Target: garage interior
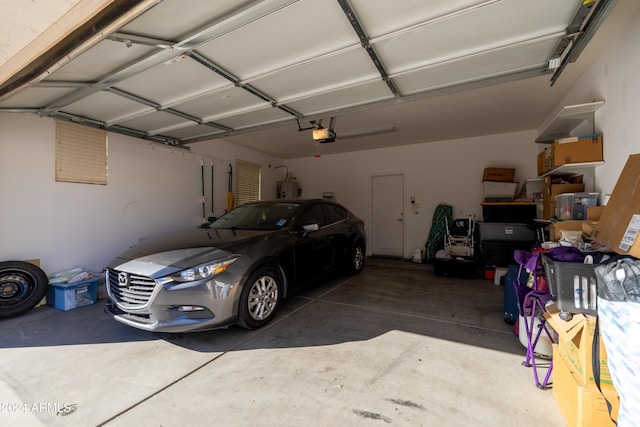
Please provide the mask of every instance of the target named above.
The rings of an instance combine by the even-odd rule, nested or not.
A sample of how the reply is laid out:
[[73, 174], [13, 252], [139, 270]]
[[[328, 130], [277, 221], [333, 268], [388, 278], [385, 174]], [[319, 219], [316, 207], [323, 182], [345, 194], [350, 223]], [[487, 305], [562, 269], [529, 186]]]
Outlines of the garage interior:
[[[597, 103], [597, 111], [551, 136], [603, 135], [603, 162], [585, 168], [597, 193], [611, 194], [629, 156], [640, 152], [636, 71], [640, 65], [640, 4], [632, 0], [552, 1], [487, 0], [390, 2], [365, 0], [161, 1], [62, 1], [1, 2], [0, 85], [0, 195], [0, 260], [36, 260], [48, 275], [79, 266], [98, 275], [115, 255], [133, 244], [222, 215], [227, 207], [229, 173], [238, 161], [260, 166], [260, 199], [276, 198], [280, 183], [295, 181], [302, 197], [333, 197], [365, 221], [369, 238], [367, 268], [356, 278], [337, 277], [289, 301], [275, 321], [264, 330], [250, 332], [235, 328], [181, 336], [143, 333], [111, 322], [97, 305], [63, 313], [45, 305], [15, 318], [3, 319], [1, 402], [73, 403], [78, 406], [63, 418], [50, 410], [5, 414], [12, 425], [128, 425], [138, 422], [157, 424], [288, 425], [568, 425], [550, 391], [536, 388], [531, 369], [521, 365], [526, 350], [503, 318], [503, 287], [480, 277], [470, 280], [435, 275], [431, 264], [409, 262], [414, 251], [424, 248], [438, 204], [452, 205], [455, 218], [483, 217], [483, 171], [489, 167], [514, 168], [519, 184], [539, 176], [536, 160], [564, 107]], [[108, 180], [103, 186], [57, 181], [56, 129], [67, 123], [107, 133]], [[312, 133], [320, 129], [329, 132], [315, 141]], [[377, 205], [381, 193], [389, 197]]]

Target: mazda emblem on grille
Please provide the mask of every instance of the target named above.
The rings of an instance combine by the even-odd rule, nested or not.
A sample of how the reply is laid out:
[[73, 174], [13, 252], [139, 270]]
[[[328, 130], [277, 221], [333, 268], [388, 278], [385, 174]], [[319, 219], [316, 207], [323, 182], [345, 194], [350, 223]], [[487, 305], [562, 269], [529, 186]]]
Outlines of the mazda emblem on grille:
[[129, 284], [129, 278], [128, 274], [124, 272], [120, 272], [118, 275], [118, 283], [120, 287], [127, 287]]

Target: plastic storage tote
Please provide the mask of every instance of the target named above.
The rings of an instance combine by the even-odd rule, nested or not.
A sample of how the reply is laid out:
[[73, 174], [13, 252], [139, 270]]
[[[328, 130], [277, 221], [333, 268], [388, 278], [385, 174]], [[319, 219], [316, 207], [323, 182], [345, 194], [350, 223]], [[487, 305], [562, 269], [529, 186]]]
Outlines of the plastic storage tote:
[[65, 311], [72, 310], [77, 308], [94, 304], [97, 302], [98, 284], [99, 278], [95, 277], [81, 282], [73, 283], [60, 283], [50, 284], [48, 289], [47, 300], [48, 305], [60, 310]]

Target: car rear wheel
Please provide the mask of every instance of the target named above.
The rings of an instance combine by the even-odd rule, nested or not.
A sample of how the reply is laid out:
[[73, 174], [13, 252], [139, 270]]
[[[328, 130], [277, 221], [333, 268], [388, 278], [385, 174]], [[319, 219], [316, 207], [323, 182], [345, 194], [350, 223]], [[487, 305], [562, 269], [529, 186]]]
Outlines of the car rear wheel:
[[364, 266], [364, 247], [360, 244], [356, 244], [352, 251], [352, 254], [349, 268], [349, 272], [354, 275], [360, 273]]
[[41, 301], [47, 292], [48, 280], [46, 275], [42, 269], [35, 265], [27, 262], [19, 261], [6, 261], [0, 263], [0, 318], [4, 318], [18, 315], [26, 312], [31, 309]]
[[279, 278], [276, 272], [270, 268], [261, 268], [252, 274], [247, 281], [242, 291], [240, 302], [238, 318], [238, 325], [248, 329], [257, 329], [267, 324], [274, 316], [279, 305], [280, 299], [280, 289]]

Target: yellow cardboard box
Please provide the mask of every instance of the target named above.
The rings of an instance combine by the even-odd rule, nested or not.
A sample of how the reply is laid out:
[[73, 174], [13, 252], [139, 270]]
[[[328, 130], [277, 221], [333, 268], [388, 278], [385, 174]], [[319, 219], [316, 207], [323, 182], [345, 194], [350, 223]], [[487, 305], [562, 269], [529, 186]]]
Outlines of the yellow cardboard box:
[[[565, 321], [560, 318], [560, 311], [554, 304], [547, 306], [544, 316], [558, 335], [558, 348], [561, 356], [569, 365], [571, 369], [578, 377], [582, 384], [595, 386], [592, 365], [592, 348], [595, 326], [595, 317], [584, 314], [573, 314], [569, 321]], [[615, 390], [608, 367], [607, 356], [604, 344], [600, 339], [600, 382], [603, 389]]]
[[[612, 417], [616, 421], [619, 407], [619, 399], [616, 391], [603, 389], [602, 393], [594, 386], [589, 386], [582, 384], [565, 360], [559, 354], [559, 345], [553, 344], [553, 382], [552, 393], [564, 417], [568, 427], [615, 427]], [[612, 404], [611, 416], [607, 406], [605, 398]]]

